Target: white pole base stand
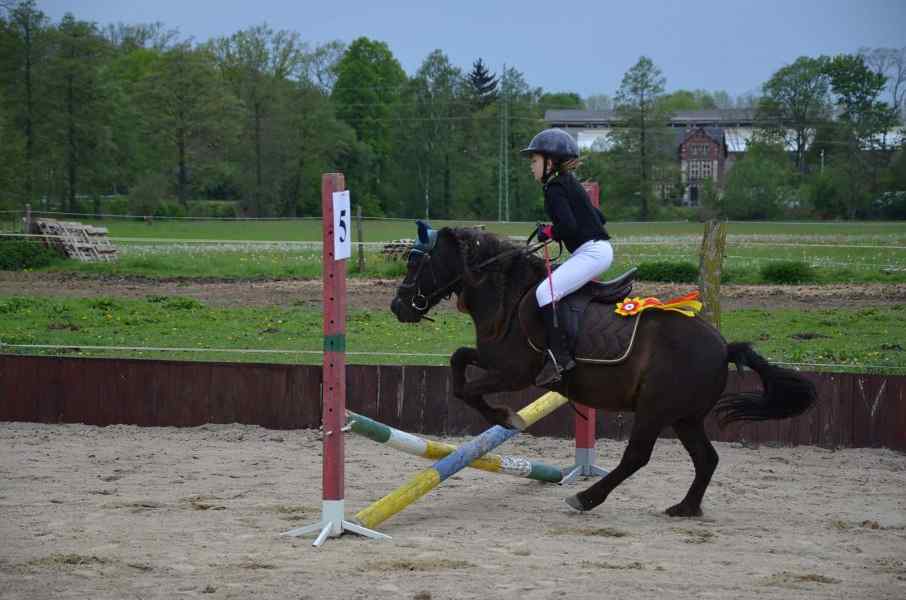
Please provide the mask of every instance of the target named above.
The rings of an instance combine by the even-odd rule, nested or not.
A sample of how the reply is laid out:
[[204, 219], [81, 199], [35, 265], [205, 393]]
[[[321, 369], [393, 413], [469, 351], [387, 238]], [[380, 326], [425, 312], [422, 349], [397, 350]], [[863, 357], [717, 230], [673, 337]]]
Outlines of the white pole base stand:
[[595, 477], [608, 475], [608, 471], [594, 464], [596, 453], [596, 448], [576, 448], [576, 463], [571, 467], [564, 470], [564, 476], [560, 483], [562, 485], [574, 483], [580, 477]]
[[280, 536], [300, 537], [315, 532], [319, 532], [312, 545], [316, 547], [321, 546], [328, 537], [338, 537], [347, 531], [374, 539], [392, 539], [390, 536], [364, 527], [344, 519], [344, 500], [336, 500], [332, 501], [322, 500], [322, 517], [320, 522], [287, 531]]

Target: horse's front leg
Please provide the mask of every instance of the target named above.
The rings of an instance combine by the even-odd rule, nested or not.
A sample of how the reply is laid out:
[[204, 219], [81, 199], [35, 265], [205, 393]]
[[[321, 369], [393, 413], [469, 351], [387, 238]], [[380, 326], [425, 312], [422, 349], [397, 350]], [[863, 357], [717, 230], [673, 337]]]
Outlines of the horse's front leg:
[[469, 365], [478, 365], [479, 356], [477, 349], [468, 347], [460, 347], [451, 355], [450, 362], [452, 370], [453, 386], [453, 393], [455, 397], [465, 400], [464, 390], [466, 383], [466, 370]]
[[465, 371], [470, 364], [480, 367], [478, 351], [473, 348], [461, 347], [451, 357], [454, 396], [462, 400], [468, 405], [476, 410], [490, 423], [510, 428], [521, 429], [525, 428], [525, 422], [509, 407], [489, 404], [484, 398], [484, 394], [508, 390], [509, 386], [504, 379], [499, 371], [485, 370], [482, 376], [470, 381], [466, 379]]

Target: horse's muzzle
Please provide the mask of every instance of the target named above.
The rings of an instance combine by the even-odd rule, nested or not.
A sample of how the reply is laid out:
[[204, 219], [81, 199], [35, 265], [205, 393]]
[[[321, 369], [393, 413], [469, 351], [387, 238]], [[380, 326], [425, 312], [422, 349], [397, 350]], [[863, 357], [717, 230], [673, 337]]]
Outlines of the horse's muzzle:
[[400, 322], [411, 323], [417, 322], [421, 319], [421, 315], [408, 304], [404, 302], [397, 295], [391, 302], [390, 309]]

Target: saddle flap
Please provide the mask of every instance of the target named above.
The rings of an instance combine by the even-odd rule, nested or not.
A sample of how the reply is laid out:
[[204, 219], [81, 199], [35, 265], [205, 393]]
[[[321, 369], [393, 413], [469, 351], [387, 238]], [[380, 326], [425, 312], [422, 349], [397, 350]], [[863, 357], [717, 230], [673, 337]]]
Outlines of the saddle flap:
[[574, 352], [577, 360], [581, 362], [604, 364], [617, 364], [626, 359], [631, 351], [639, 321], [639, 314], [628, 317], [615, 313], [613, 305], [596, 302], [588, 305], [581, 322], [582, 335], [577, 338]]

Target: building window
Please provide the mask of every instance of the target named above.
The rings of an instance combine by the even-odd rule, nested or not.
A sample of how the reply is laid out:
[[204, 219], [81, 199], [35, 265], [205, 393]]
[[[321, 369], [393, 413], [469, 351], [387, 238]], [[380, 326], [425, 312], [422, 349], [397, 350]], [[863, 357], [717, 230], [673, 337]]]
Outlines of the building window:
[[709, 145], [702, 143], [694, 143], [689, 145], [689, 153], [691, 158], [707, 158], [709, 154]]
[[688, 177], [690, 181], [696, 181], [704, 179], [709, 179], [713, 178], [713, 165], [711, 160], [690, 160], [688, 167]]

